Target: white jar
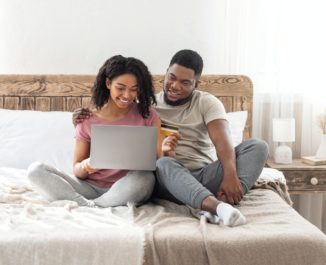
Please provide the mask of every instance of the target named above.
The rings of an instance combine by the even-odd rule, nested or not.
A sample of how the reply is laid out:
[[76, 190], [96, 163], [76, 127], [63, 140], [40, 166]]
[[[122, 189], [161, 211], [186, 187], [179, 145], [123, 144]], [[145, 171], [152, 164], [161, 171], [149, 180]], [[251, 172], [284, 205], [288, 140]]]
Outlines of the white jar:
[[321, 138], [321, 142], [317, 151], [316, 156], [317, 159], [326, 159], [326, 134], [323, 134]]

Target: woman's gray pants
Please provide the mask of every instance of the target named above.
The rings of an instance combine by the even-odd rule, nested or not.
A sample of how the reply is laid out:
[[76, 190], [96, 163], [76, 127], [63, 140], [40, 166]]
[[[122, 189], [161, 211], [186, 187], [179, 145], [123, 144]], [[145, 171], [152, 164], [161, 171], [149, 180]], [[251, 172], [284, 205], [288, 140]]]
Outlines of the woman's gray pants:
[[155, 178], [153, 172], [149, 171], [129, 171], [126, 176], [123, 177], [117, 181], [109, 188], [100, 188], [84, 180], [78, 179], [77, 177], [66, 174], [51, 166], [38, 162], [33, 162], [28, 169], [28, 178], [38, 192], [49, 201], [60, 200], [71, 200], [76, 202], [81, 206], [95, 206], [106, 207], [126, 205], [129, 202], [140, 204], [146, 202], [150, 197], [154, 188]]

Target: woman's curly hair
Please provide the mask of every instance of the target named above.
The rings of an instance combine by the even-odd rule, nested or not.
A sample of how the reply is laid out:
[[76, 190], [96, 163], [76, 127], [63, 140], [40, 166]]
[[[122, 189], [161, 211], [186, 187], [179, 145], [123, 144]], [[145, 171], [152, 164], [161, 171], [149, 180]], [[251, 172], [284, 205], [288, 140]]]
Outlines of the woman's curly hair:
[[121, 55], [117, 55], [108, 59], [99, 70], [94, 85], [92, 89], [92, 102], [97, 109], [101, 109], [105, 103], [107, 103], [110, 97], [110, 92], [106, 85], [106, 78], [111, 82], [115, 78], [121, 75], [126, 74], [132, 74], [136, 77], [138, 88], [138, 104], [137, 104], [139, 112], [144, 118], [148, 117], [150, 113], [150, 108], [152, 104], [156, 104], [156, 101], [154, 93], [152, 77], [147, 67], [143, 62], [138, 59], [131, 57], [125, 57]]

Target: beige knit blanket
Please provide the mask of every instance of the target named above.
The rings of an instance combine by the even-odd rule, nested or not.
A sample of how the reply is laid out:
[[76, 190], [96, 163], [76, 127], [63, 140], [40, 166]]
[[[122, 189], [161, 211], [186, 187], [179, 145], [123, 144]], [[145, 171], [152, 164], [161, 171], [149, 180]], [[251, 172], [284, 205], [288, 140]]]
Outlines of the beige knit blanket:
[[275, 192], [267, 189], [255, 189], [246, 195], [238, 207], [247, 219], [247, 224], [233, 228], [207, 223], [204, 217], [199, 217], [197, 210], [162, 200], [156, 200], [139, 207], [131, 206], [101, 209], [93, 209], [85, 207], [76, 207], [75, 203], [68, 201], [47, 202], [34, 192], [30, 186], [23, 184], [13, 184], [2, 180], [0, 175], [0, 264], [9, 265], [49, 265], [60, 264], [71, 265], [75, 264], [88, 265], [165, 264], [170, 265], [207, 264], [218, 265], [273, 264], [322, 265], [326, 264], [326, 236], [317, 228], [303, 218]]

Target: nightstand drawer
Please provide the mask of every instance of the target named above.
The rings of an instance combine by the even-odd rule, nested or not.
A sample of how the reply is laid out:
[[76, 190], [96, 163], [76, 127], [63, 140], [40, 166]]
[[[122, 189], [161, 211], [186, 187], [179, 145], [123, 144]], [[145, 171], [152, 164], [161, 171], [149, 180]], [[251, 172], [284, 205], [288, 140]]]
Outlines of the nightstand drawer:
[[325, 171], [319, 171], [321, 172], [316, 171], [306, 170], [283, 170], [283, 172], [286, 178], [288, 187], [290, 192], [297, 191], [326, 191], [326, 175]]

